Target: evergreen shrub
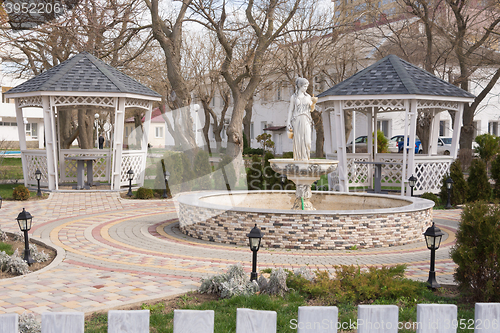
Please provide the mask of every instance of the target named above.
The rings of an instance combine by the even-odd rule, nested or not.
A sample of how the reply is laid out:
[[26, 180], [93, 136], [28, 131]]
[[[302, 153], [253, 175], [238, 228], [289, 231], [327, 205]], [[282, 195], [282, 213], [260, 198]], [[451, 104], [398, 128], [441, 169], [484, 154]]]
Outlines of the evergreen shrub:
[[149, 189], [144, 187], [140, 187], [137, 191], [136, 193], [136, 197], [139, 199], [149, 199], [154, 197], [154, 194], [152, 189]]
[[458, 266], [454, 274], [455, 280], [458, 284], [459, 289], [477, 302], [500, 302], [500, 205], [491, 206], [482, 200], [476, 203], [465, 205], [456, 235], [456, 243], [451, 251], [451, 257]]
[[23, 185], [18, 185], [13, 191], [13, 198], [16, 200], [23, 200], [21, 201], [28, 200], [30, 197], [30, 193], [28, 189]]
[[437, 206], [440, 204], [440, 201], [437, 195], [434, 194], [429, 192], [425, 192], [420, 196], [421, 198], [430, 200], [434, 202], [436, 207]]
[[464, 204], [467, 200], [468, 186], [463, 174], [462, 169], [461, 163], [458, 159], [451, 164], [450, 169], [450, 173], [443, 176], [442, 183], [439, 195], [443, 204], [447, 201], [447, 192], [446, 181], [449, 176], [453, 181], [453, 186], [450, 194], [451, 196], [450, 201], [453, 206]]
[[491, 187], [488, 180], [485, 163], [481, 160], [475, 159], [472, 162], [467, 181], [468, 189], [467, 201], [470, 202], [479, 201], [477, 200], [489, 201], [491, 194]]
[[497, 155], [495, 159], [492, 161], [491, 172], [491, 177], [495, 182], [495, 184], [493, 188], [493, 194], [494, 198], [500, 199], [500, 155]]

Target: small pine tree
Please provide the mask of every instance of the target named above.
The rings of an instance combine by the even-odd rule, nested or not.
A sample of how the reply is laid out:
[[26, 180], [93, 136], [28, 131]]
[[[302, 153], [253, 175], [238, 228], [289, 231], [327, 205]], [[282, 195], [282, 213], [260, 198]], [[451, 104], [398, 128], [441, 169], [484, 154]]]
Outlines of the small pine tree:
[[479, 135], [475, 138], [475, 142], [478, 144], [475, 150], [479, 155], [481, 159], [485, 162], [487, 167], [490, 160], [499, 152], [500, 146], [500, 137], [499, 137], [486, 133], [485, 134]]
[[489, 201], [491, 194], [491, 187], [488, 180], [485, 163], [481, 160], [476, 159], [472, 161], [472, 162], [467, 181], [468, 189], [469, 189], [467, 199], [468, 202], [472, 202], [480, 200]]
[[194, 173], [197, 177], [195, 185], [195, 188], [199, 190], [206, 190], [211, 188], [210, 174], [212, 170], [211, 169], [208, 152], [200, 149], [195, 156], [193, 168]]
[[457, 242], [451, 251], [451, 258], [458, 266], [454, 274], [455, 281], [457, 281], [459, 289], [467, 295], [471, 297], [471, 301], [486, 302], [500, 302], [500, 265], [498, 264], [500, 259], [500, 208], [498, 205], [492, 206], [484, 202], [476, 202], [476, 203], [465, 205], [456, 235]]
[[491, 172], [491, 176], [493, 180], [494, 178], [495, 184], [493, 190], [494, 199], [495, 198], [500, 199], [500, 155], [497, 155], [495, 159], [492, 161]]
[[443, 176], [441, 189], [439, 194], [442, 204], [446, 203], [447, 199], [447, 194], [446, 181], [449, 176], [453, 181], [453, 186], [451, 192], [451, 196], [450, 201], [453, 206], [464, 204], [466, 202], [468, 190], [468, 186], [463, 174], [460, 160], [455, 160], [450, 167], [450, 173]]

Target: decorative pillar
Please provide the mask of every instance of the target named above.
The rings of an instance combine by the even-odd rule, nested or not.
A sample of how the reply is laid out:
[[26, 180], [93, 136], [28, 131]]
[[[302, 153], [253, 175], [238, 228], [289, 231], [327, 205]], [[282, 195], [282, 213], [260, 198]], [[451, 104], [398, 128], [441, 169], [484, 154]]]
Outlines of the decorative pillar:
[[54, 117], [52, 109], [50, 105], [50, 98], [47, 96], [43, 96], [42, 101], [45, 135], [46, 146], [47, 166], [47, 173], [48, 186], [49, 190], [56, 190], [58, 187], [58, 176], [56, 158], [56, 149], [57, 144], [55, 134], [55, 130]]
[[461, 128], [462, 124], [462, 120], [464, 105], [464, 103], [459, 103], [458, 106], [458, 110], [455, 114], [454, 124], [453, 128], [452, 143], [451, 148], [450, 155], [453, 159], [457, 159], [458, 149], [458, 144], [459, 144]]
[[439, 134], [440, 113], [436, 112], [436, 109], [432, 109], [432, 118], [431, 125], [429, 142], [427, 150], [428, 154], [429, 155], [433, 154], [437, 154], [437, 146]]
[[335, 119], [334, 123], [336, 127], [335, 132], [337, 147], [337, 152], [339, 176], [339, 188], [341, 192], [349, 192], [349, 185], [347, 165], [346, 146], [344, 118], [343, 101], [334, 101]]
[[113, 147], [112, 152], [113, 158], [112, 179], [112, 183], [111, 185], [113, 190], [119, 190], [121, 185], [121, 172], [126, 172], [129, 170], [121, 170], [122, 161], [123, 141], [124, 126], [125, 114], [125, 98], [121, 97], [118, 100], [117, 108], [115, 111], [115, 123], [113, 139]]
[[[417, 116], [417, 100], [410, 100], [410, 108], [409, 117], [410, 115], [409, 142], [408, 140], [404, 143], [409, 145], [408, 150], [409, 154], [408, 159], [408, 164], [407, 168], [408, 172], [407, 177], [413, 175], [415, 171], [415, 140], [416, 136]], [[407, 178], [403, 180], [407, 182]], [[410, 194], [408, 190], [408, 195]]]
[[[148, 143], [152, 111], [152, 102], [149, 102], [148, 108], [145, 115], [145, 120], [143, 126], [144, 129], [142, 139], [141, 149], [143, 153], [143, 159], [141, 165], [142, 169], [140, 173], [140, 177], [141, 178], [137, 179], [139, 187], [144, 185], [144, 184], [146, 164], [148, 147]], [[165, 130], [165, 138], [166, 136], [167, 130], [166, 132]]]
[[22, 107], [19, 106], [19, 99], [17, 98], [15, 99], [16, 115], [16, 119], [18, 130], [18, 134], [21, 153], [22, 161], [22, 166], [24, 178], [24, 184], [27, 188], [29, 176], [26, 158], [23, 152], [27, 149], [26, 138], [25, 127], [23, 117]]

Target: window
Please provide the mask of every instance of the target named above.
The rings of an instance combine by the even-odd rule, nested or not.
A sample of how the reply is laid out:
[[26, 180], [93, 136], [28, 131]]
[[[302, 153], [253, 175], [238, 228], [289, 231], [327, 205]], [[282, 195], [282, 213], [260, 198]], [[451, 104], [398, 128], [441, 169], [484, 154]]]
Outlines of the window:
[[38, 124], [36, 123], [32, 123], [31, 126], [31, 133], [32, 139], [38, 139]]
[[253, 140], [254, 138], [254, 125], [253, 121], [250, 125], [250, 139]]
[[488, 133], [493, 135], [498, 136], [498, 122], [494, 121], [496, 122], [489, 122], [488, 125]]
[[155, 137], [158, 138], [163, 138], [163, 127], [155, 127]]
[[383, 133], [385, 137], [389, 137], [389, 120], [381, 120], [377, 121], [377, 129], [383, 132]]
[[127, 125], [125, 128], [125, 137], [128, 137], [129, 135], [129, 128]]
[[282, 89], [282, 84], [283, 83], [279, 82], [277, 88], [277, 100], [279, 101], [283, 100]]
[[266, 121], [262, 121], [261, 124], [261, 133], [264, 133], [264, 129], [267, 127], [267, 123]]
[[32, 137], [31, 136], [31, 127], [30, 125], [32, 124], [28, 123], [26, 125], [25, 123], [26, 132], [26, 136]]
[[448, 121], [443, 121], [445, 120], [441, 121], [440, 120], [439, 129], [439, 136], [447, 136], [448, 134]]

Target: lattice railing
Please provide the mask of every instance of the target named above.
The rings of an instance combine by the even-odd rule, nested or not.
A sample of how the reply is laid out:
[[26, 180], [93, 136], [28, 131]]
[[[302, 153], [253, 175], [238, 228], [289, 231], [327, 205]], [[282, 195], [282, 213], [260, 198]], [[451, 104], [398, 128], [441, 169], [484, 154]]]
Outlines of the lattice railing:
[[42, 97], [40, 96], [33, 96], [31, 97], [22, 97], [17, 99], [18, 101], [18, 106], [20, 107], [24, 107], [33, 106], [42, 107]]
[[[369, 161], [369, 155], [365, 153], [357, 153], [355, 154], [347, 154], [347, 160], [348, 176], [349, 186], [362, 187], [368, 187], [370, 183], [369, 182], [369, 166], [365, 164], [358, 164], [354, 162]], [[339, 171], [343, 168], [339, 165], [337, 169], [332, 173], [329, 174], [329, 178], [331, 182], [333, 190], [336, 190], [337, 186], [340, 182], [339, 181]], [[338, 160], [337, 154], [327, 154], [328, 159]]]
[[25, 167], [26, 165], [27, 175], [24, 175], [24, 179], [28, 185], [37, 186], [37, 182], [35, 178], [35, 173], [38, 168], [42, 174], [40, 185], [43, 186], [48, 186], [48, 172], [46, 150], [23, 150], [21, 153], [22, 162]]
[[417, 103], [417, 109], [434, 109], [453, 110], [458, 111], [459, 104], [458, 102], [450, 101], [427, 100], [418, 100]]
[[132, 182], [134, 184], [143, 184], [144, 180], [144, 160], [146, 157], [146, 152], [138, 150], [130, 150], [122, 152], [122, 158], [120, 174], [120, 186], [124, 186], [129, 185], [129, 182], [127, 173], [130, 168], [134, 171], [134, 178]]
[[[401, 186], [402, 168], [403, 157], [402, 154], [377, 154], [375, 161], [378, 162], [384, 162], [389, 164], [382, 165], [382, 169], [381, 184], [383, 186], [390, 186], [392, 187]], [[396, 163], [398, 164], [391, 164]]]
[[[440, 190], [442, 178], [449, 170], [450, 165], [453, 161], [453, 157], [439, 156], [415, 156], [415, 172], [407, 172], [408, 178], [412, 173], [418, 179], [414, 190], [414, 194], [420, 194], [427, 192], [438, 193]], [[402, 180], [402, 166], [403, 158], [402, 154], [394, 154], [377, 154], [376, 161], [389, 163], [382, 166], [382, 176], [381, 185], [387, 187], [401, 187], [401, 181], [405, 182], [408, 180]], [[370, 170], [369, 165], [354, 163], [358, 161], [368, 161], [368, 154], [347, 154], [347, 161], [349, 185], [351, 187], [358, 186], [369, 187], [369, 174]], [[339, 171], [342, 167], [339, 165], [337, 170], [328, 176], [334, 187], [339, 184]], [[336, 154], [327, 154], [327, 159], [338, 159]]]
[[[59, 161], [60, 169], [60, 180], [63, 182], [76, 182], [77, 178], [77, 160], [66, 160], [67, 157], [78, 156], [97, 156], [93, 163], [93, 177], [94, 181], [110, 182], [111, 154], [110, 150], [86, 149], [61, 149]], [[84, 168], [85, 177], [87, 174], [87, 168]]]
[[127, 98], [125, 102], [125, 107], [136, 107], [145, 109], [149, 109], [149, 107], [150, 101], [148, 100], [139, 99], [131, 98]]
[[107, 97], [85, 96], [56, 96], [53, 101], [54, 105], [58, 106], [67, 105], [88, 105], [99, 106], [114, 107], [117, 99], [113, 97]]
[[453, 157], [415, 156], [415, 170], [414, 174], [417, 180], [414, 190], [414, 194], [421, 194], [427, 192], [436, 193], [440, 192], [442, 178], [449, 170], [450, 166], [453, 161]]
[[344, 109], [353, 109], [369, 107], [373, 107], [390, 108], [394, 110], [399, 110], [403, 109], [404, 111], [405, 106], [404, 100], [400, 99], [370, 99], [368, 100], [348, 100], [344, 101]]

